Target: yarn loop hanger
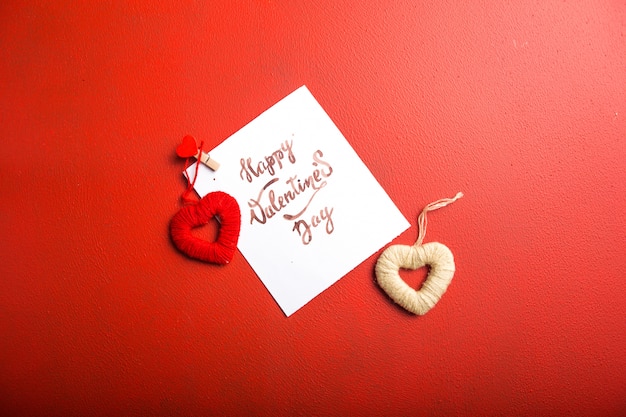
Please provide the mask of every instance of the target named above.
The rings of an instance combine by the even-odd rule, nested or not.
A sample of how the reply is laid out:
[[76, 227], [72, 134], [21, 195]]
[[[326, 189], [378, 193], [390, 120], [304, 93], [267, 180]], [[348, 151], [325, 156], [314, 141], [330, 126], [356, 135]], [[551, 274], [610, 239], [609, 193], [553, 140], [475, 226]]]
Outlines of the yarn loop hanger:
[[[393, 301], [405, 309], [417, 315], [424, 315], [438, 302], [446, 291], [453, 277], [455, 270], [454, 257], [449, 248], [442, 244], [437, 242], [422, 243], [425, 236], [427, 225], [427, 213], [446, 206], [461, 198], [463, 194], [459, 192], [452, 198], [441, 199], [429, 204], [423, 209], [418, 218], [418, 238], [412, 246], [404, 245], [392, 245], [381, 254], [377, 261], [375, 269], [377, 282]], [[400, 268], [414, 270], [428, 265], [429, 271], [426, 279], [419, 290], [412, 289], [400, 276], [399, 272]]]
[[428, 204], [422, 211], [418, 217], [418, 236], [417, 240], [414, 245], [417, 246], [421, 245], [425, 236], [426, 232], [427, 224], [427, 212], [433, 211], [446, 206], [450, 204], [463, 197], [463, 193], [459, 191], [454, 197], [450, 198], [444, 198]]
[[193, 178], [191, 181], [187, 173], [190, 163], [190, 158], [194, 156], [192, 148], [196, 148], [196, 152], [202, 153], [203, 151], [204, 142], [202, 141], [198, 147], [195, 140], [192, 136], [188, 135], [183, 138], [183, 142], [176, 148], [177, 156], [186, 158], [184, 170], [187, 183], [187, 187], [181, 196], [181, 199], [184, 204], [193, 204], [197, 201], [188, 197], [192, 191], [196, 181], [200, 164], [198, 162], [196, 165]]
[[[192, 180], [186, 173], [187, 186], [181, 197], [184, 205], [174, 216], [170, 223], [170, 234], [173, 242], [177, 249], [189, 257], [212, 263], [224, 265], [229, 263], [232, 259], [236, 250], [241, 226], [241, 215], [239, 206], [236, 200], [227, 193], [220, 191], [211, 192], [198, 201], [189, 197], [197, 178], [200, 163], [197, 162]], [[192, 136], [188, 135], [183, 138], [183, 142], [177, 147], [176, 152], [178, 156], [186, 158], [184, 172], [188, 170], [190, 158], [199, 155], [206, 160], [200, 161], [211, 168], [211, 162], [218, 167], [220, 166], [203, 152], [203, 141], [198, 148]], [[212, 218], [216, 218], [220, 224], [218, 236], [215, 242], [211, 242], [198, 238], [192, 234], [192, 229], [207, 224]]]

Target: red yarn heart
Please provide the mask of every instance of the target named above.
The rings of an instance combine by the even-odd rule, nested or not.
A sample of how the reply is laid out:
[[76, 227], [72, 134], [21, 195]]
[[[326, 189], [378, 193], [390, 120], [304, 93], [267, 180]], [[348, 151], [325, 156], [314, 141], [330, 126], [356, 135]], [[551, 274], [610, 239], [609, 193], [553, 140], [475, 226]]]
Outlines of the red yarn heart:
[[176, 152], [179, 157], [184, 158], [188, 158], [192, 157], [196, 155], [198, 151], [198, 147], [196, 142], [193, 136], [187, 135], [184, 136], [181, 144], [176, 148]]
[[[239, 207], [236, 201], [232, 196], [220, 191], [216, 191], [208, 194], [195, 204], [184, 206], [173, 217], [170, 224], [170, 231], [173, 242], [178, 249], [190, 257], [208, 262], [219, 264], [228, 264], [232, 259], [236, 250], [241, 226], [241, 215]], [[203, 240], [191, 234], [191, 229], [204, 225], [214, 217], [218, 217], [220, 221], [220, 227], [217, 240], [213, 243]]]

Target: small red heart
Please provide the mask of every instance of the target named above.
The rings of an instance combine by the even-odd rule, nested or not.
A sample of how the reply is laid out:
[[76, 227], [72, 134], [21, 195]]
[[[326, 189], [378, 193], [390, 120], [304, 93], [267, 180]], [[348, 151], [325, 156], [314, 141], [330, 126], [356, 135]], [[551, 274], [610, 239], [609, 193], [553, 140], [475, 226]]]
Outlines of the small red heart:
[[198, 147], [194, 137], [189, 135], [184, 136], [181, 144], [176, 148], [176, 152], [179, 157], [183, 158], [187, 158], [192, 157], [196, 155], [198, 151]]

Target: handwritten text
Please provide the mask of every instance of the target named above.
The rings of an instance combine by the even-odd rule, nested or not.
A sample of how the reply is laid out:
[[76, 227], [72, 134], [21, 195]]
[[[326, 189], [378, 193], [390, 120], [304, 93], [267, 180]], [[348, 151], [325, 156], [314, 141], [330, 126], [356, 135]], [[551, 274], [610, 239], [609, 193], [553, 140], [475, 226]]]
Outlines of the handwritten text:
[[260, 161], [253, 163], [251, 158], [241, 158], [240, 161], [241, 168], [240, 173], [240, 178], [251, 183], [253, 179], [258, 177], [267, 172], [272, 176], [274, 176], [276, 172], [276, 165], [278, 165], [278, 169], [283, 169], [283, 159], [287, 156], [288, 161], [292, 163], [296, 163], [296, 159], [292, 149], [293, 145], [293, 140], [286, 140], [277, 150]]

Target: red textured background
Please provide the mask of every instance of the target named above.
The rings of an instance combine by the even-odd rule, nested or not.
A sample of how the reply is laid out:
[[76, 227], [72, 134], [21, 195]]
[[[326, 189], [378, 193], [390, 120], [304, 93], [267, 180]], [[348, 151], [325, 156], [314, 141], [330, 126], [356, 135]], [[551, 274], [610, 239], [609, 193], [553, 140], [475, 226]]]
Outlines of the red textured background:
[[[626, 8], [624, 1], [417, 2], [409, 0], [287, 2], [275, 0], [205, 2], [157, 0], [140, 3], [4, 1], [0, 5], [0, 120], [3, 138], [0, 158], [0, 416], [218, 415], [304, 416], [469, 416], [520, 415], [617, 416], [626, 414]], [[426, 241], [444, 242], [455, 254], [458, 272], [441, 302], [424, 317], [413, 317], [391, 304], [373, 280], [376, 254], [287, 320], [238, 251], [231, 266], [218, 267], [192, 261], [175, 251], [168, 237], [168, 221], [177, 210], [184, 183], [174, 148], [188, 132], [214, 146], [303, 83], [307, 85], [413, 226], [393, 242], [412, 245], [417, 235], [416, 218], [425, 203], [463, 191], [464, 199], [431, 215]], [[402, 275], [417, 286], [423, 272]]]

